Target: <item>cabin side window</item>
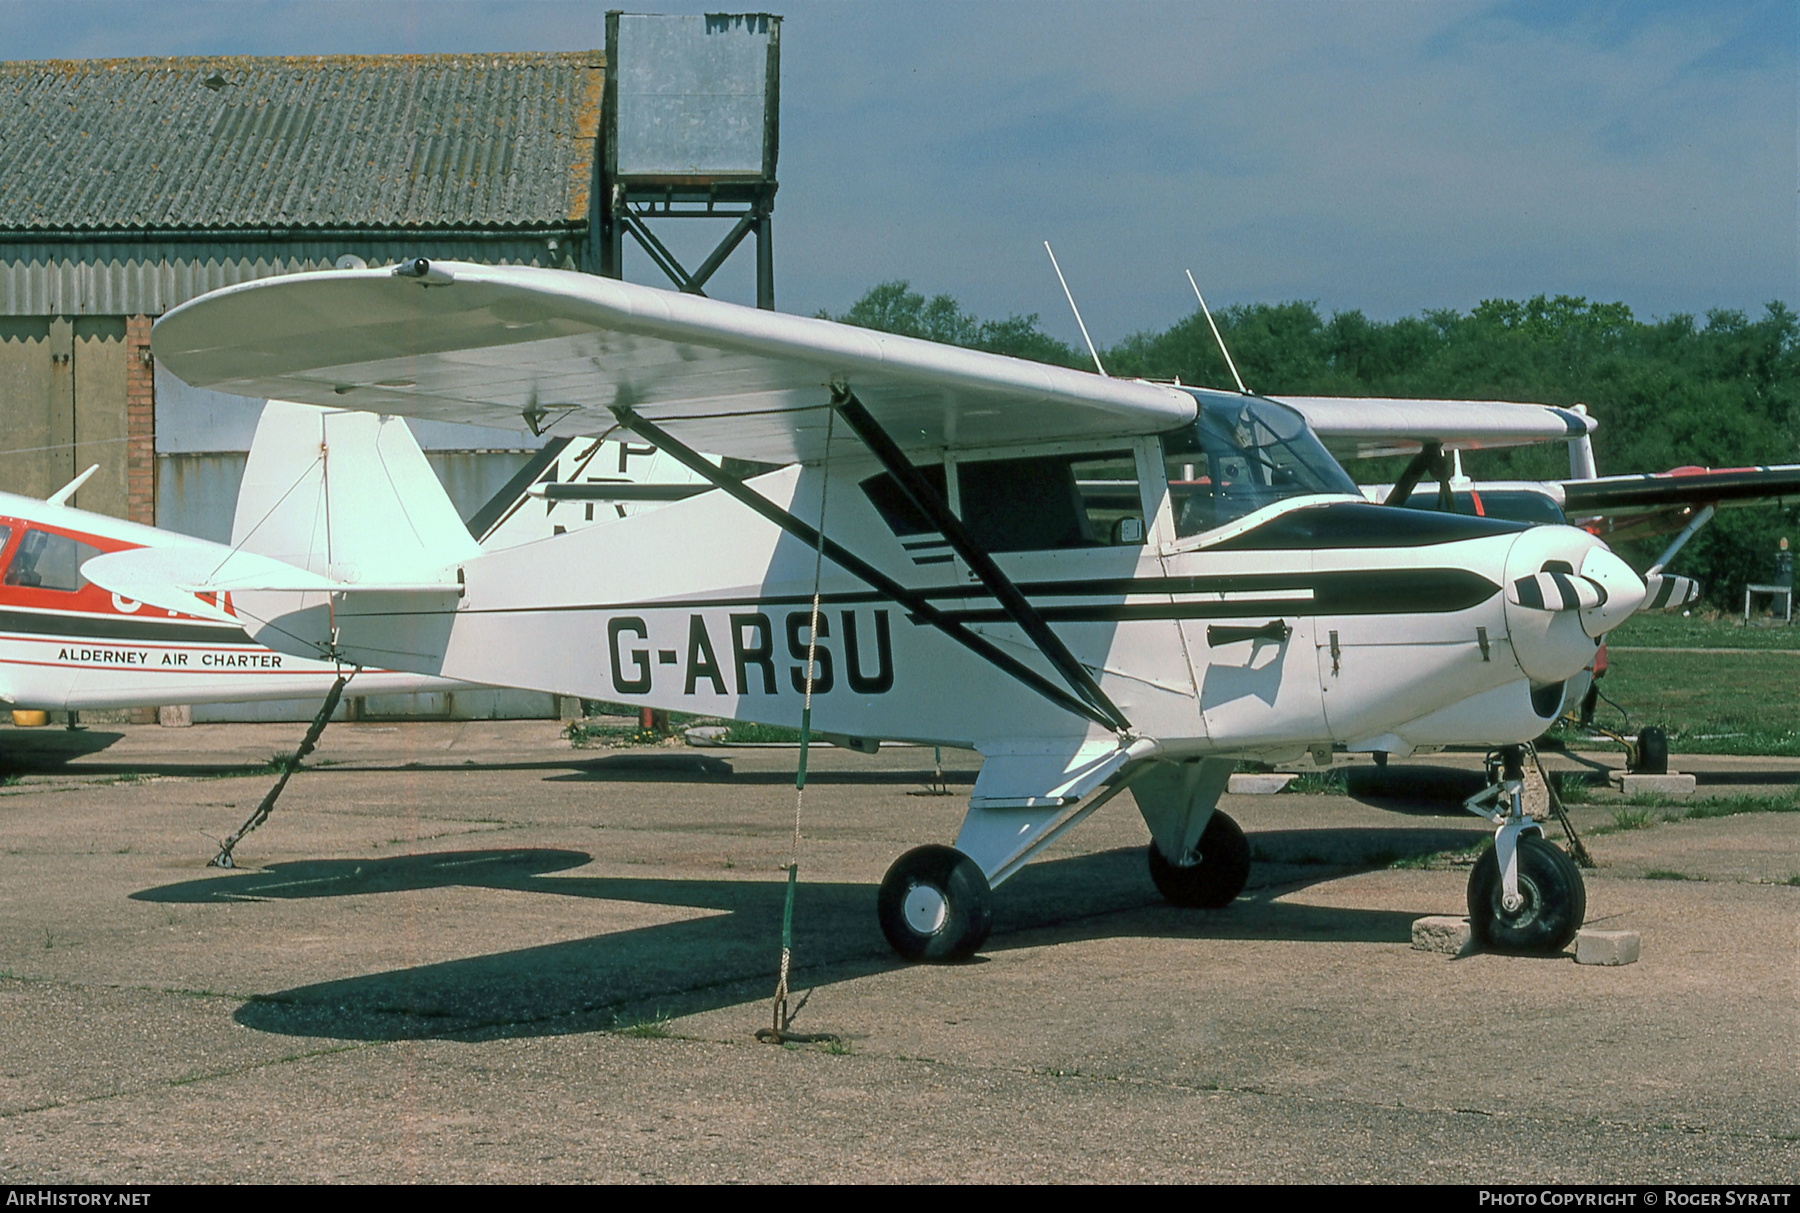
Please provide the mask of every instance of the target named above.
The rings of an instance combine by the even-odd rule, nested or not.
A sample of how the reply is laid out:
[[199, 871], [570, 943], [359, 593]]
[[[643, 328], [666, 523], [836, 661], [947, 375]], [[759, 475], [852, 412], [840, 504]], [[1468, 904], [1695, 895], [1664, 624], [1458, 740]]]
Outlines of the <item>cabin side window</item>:
[[74, 592], [89, 584], [79, 571], [83, 563], [102, 554], [98, 548], [54, 533], [33, 529], [26, 532], [5, 574], [4, 583], [9, 586]]
[[1142, 544], [1144, 536], [1143, 508], [1134, 455], [1130, 450], [958, 463], [962, 521], [976, 543], [989, 552], [1035, 551]]

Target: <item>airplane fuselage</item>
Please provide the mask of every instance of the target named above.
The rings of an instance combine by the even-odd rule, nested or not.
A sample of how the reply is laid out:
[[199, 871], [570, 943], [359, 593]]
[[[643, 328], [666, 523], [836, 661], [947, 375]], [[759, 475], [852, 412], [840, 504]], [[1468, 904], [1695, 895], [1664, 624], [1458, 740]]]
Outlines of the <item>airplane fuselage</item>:
[[[1192, 536], [1180, 536], [1156, 438], [1130, 442], [1141, 515], [1144, 540], [997, 553], [994, 557], [1129, 719], [1166, 757], [1290, 754], [1324, 742], [1403, 753], [1422, 744], [1523, 742], [1540, 734], [1561, 710], [1564, 682], [1591, 662], [1595, 645], [1574, 613], [1524, 612], [1502, 592], [1509, 581], [1560, 561], [1573, 571], [1603, 545], [1583, 531], [1377, 507], [1344, 494], [1294, 495]], [[432, 674], [791, 727], [800, 720], [817, 553], [717, 492], [632, 519], [481, 556], [461, 566], [466, 588], [452, 615], [410, 612], [391, 603], [359, 618], [354, 597], [337, 609], [345, 643], [392, 651], [440, 647]], [[820, 621], [812, 725], [823, 734], [970, 745], [991, 753], [1021, 743], [1063, 748], [1112, 734], [1052, 703], [826, 559], [818, 577]], [[1049, 668], [942, 538], [899, 531], [864, 487], [881, 469], [835, 460], [830, 469], [795, 465], [756, 479], [755, 488], [799, 518], [816, 522], [825, 499], [825, 534], [916, 590], [948, 615], [1030, 665]]]

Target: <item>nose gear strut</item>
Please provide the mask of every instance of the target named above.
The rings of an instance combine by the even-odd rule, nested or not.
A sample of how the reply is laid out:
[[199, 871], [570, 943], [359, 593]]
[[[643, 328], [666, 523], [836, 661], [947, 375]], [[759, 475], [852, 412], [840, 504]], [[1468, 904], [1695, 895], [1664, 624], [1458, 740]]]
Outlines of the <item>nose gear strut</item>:
[[1515, 745], [1500, 749], [1500, 779], [1464, 801], [1466, 809], [1496, 825], [1494, 849], [1479, 859], [1470, 877], [1469, 900], [1472, 933], [1483, 943], [1519, 951], [1556, 952], [1568, 944], [1579, 928], [1585, 913], [1585, 890], [1576, 864], [1544, 838], [1542, 826], [1524, 813], [1523, 802], [1525, 746]]

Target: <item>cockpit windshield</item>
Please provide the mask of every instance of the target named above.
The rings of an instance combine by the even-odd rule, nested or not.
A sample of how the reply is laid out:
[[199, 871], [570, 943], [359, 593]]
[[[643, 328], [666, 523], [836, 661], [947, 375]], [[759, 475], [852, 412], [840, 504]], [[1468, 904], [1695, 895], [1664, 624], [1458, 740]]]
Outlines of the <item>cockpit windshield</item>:
[[1165, 466], [1177, 534], [1184, 537], [1208, 531], [1269, 504], [1290, 497], [1315, 494], [1357, 494], [1356, 485], [1320, 443], [1296, 411], [1259, 397], [1193, 392], [1200, 407], [1194, 425], [1162, 435]]

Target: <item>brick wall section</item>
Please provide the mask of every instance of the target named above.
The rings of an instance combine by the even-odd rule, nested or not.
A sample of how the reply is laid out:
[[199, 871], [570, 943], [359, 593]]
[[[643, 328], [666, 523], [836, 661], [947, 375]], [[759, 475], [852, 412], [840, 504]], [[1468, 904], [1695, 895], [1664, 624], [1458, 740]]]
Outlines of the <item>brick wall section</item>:
[[155, 524], [156, 476], [154, 383], [151, 355], [151, 318], [142, 314], [126, 318], [127, 519], [149, 525]]

